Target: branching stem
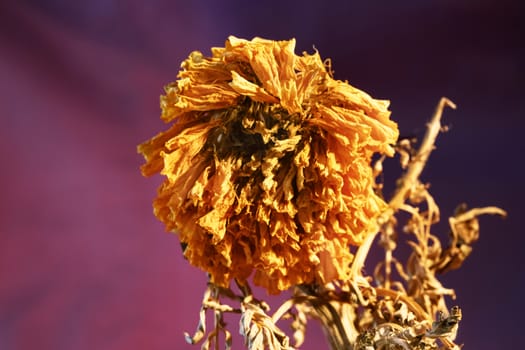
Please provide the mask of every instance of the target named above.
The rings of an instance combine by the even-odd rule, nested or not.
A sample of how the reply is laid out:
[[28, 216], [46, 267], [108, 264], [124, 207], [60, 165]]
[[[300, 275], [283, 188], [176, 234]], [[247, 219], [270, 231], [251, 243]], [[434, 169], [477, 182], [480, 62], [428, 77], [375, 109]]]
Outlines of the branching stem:
[[[378, 217], [378, 225], [381, 226], [386, 223], [397, 210], [403, 205], [408, 194], [411, 188], [417, 184], [420, 175], [428, 159], [430, 154], [434, 148], [435, 141], [441, 129], [441, 117], [446, 106], [456, 109], [456, 105], [447, 98], [442, 97], [438, 104], [431, 120], [427, 125], [427, 130], [419, 149], [416, 155], [409, 165], [407, 170], [400, 180], [399, 186], [388, 204], [388, 208]], [[378, 232], [375, 232], [368, 235], [357, 251], [350, 275], [351, 280], [360, 273], [364, 265], [367, 256], [373, 242]]]

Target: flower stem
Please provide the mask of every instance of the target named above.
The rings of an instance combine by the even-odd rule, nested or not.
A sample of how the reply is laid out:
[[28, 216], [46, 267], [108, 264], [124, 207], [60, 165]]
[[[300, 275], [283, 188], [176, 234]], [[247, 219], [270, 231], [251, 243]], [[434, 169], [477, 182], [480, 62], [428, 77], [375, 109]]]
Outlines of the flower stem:
[[347, 332], [341, 320], [341, 316], [330, 303], [327, 302], [321, 305], [320, 305], [315, 308], [318, 314], [324, 332], [329, 342], [331, 350], [350, 350], [353, 348], [348, 338]]
[[306, 296], [306, 301], [313, 309], [312, 317], [316, 318], [320, 323], [324, 333], [329, 343], [331, 350], [352, 350], [353, 348], [351, 340], [353, 335], [357, 335], [354, 329], [349, 329], [352, 322], [345, 322], [345, 317], [350, 317], [354, 314], [349, 310], [344, 310], [342, 306], [345, 304], [340, 304], [329, 298], [325, 298], [323, 294], [318, 294], [306, 286], [303, 286], [299, 288]]

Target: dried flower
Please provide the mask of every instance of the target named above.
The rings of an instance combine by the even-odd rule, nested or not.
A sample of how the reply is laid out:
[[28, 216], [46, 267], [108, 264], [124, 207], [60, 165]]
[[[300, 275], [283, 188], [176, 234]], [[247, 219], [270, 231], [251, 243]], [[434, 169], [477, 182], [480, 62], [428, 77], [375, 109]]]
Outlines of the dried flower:
[[[145, 176], [160, 173], [166, 176], [154, 204], [154, 212], [169, 230], [178, 233], [188, 262], [208, 272], [210, 279], [202, 303], [197, 330], [193, 335], [185, 334], [188, 344], [203, 342], [202, 349], [218, 348], [221, 338], [227, 350], [232, 349], [232, 336], [223, 317], [225, 313], [240, 314], [240, 332], [248, 349], [292, 350], [303, 343], [308, 318], [321, 322], [331, 349], [379, 350], [384, 349], [460, 349], [455, 340], [462, 314], [458, 305], [448, 309], [445, 298], [455, 297], [455, 290], [443, 287], [436, 275], [461, 267], [479, 236], [478, 216], [486, 214], [506, 215], [505, 211], [495, 207], [467, 209], [463, 204], [450, 219], [450, 242], [445, 250], [432, 228], [440, 219], [440, 210], [429, 191], [429, 186], [419, 178], [442, 128], [441, 116], [445, 107], [456, 107], [447, 97], [440, 100], [418, 149], [414, 148], [417, 140], [401, 140], [393, 147], [398, 135], [397, 125], [389, 119], [388, 102], [376, 100], [344, 82], [334, 80], [327, 64], [323, 63], [318, 54], [295, 56], [293, 40], [277, 42], [257, 38], [251, 41], [230, 37], [224, 48], [213, 48], [211, 58], [194, 51], [183, 64], [178, 81], [166, 87], [166, 94], [161, 98], [162, 118], [173, 126], [138, 147], [148, 162], [141, 168]], [[385, 156], [392, 156], [395, 150], [399, 154], [403, 173], [388, 204], [381, 199], [382, 184], [374, 180], [381, 177]], [[275, 294], [294, 285], [290, 297], [270, 316], [268, 304], [253, 295], [248, 279], [253, 272], [255, 283]], [[365, 262], [377, 235], [385, 257], [378, 262], [372, 276], [363, 275]], [[407, 242], [411, 250], [406, 264], [402, 264], [396, 249], [401, 230], [410, 236]], [[290, 319], [295, 345], [276, 324], [282, 319]], [[211, 312], [214, 318], [212, 330], [208, 330], [206, 315]], [[374, 153], [382, 154], [371, 167], [370, 161]], [[238, 291], [228, 288], [233, 278]], [[409, 217], [400, 221], [400, 212]]]
[[172, 126], [138, 147], [147, 161], [141, 171], [148, 176], [159, 172], [166, 177], [154, 202], [154, 213], [166, 226], [167, 230], [177, 232], [184, 247], [184, 255], [190, 263], [209, 273], [212, 283], [226, 288], [233, 278], [243, 284], [255, 270], [254, 283], [264, 287], [271, 293], [277, 293], [295, 285], [306, 283], [322, 284], [348, 278], [353, 257], [348, 246], [361, 244], [366, 236], [377, 232], [377, 218], [388, 206], [374, 191], [374, 175], [370, 164], [373, 153], [393, 155], [393, 146], [398, 136], [397, 125], [389, 119], [388, 101], [376, 100], [345, 82], [335, 80], [317, 53], [298, 56], [294, 53], [295, 41], [273, 41], [257, 38], [249, 41], [230, 36], [224, 48], [213, 48], [211, 58], [194, 51], [184, 62], [176, 82], [167, 86], [161, 99], [162, 119]]

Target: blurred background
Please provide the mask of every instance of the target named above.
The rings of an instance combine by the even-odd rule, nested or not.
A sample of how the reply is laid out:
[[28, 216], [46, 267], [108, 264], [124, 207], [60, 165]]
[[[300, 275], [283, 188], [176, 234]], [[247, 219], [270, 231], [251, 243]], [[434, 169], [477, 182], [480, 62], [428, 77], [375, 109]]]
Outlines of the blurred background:
[[[335, 75], [379, 98], [391, 100], [392, 118], [398, 122], [403, 135], [420, 136], [440, 96], [448, 96], [459, 108], [445, 111], [444, 122], [451, 130], [440, 136], [422, 180], [432, 183], [431, 192], [441, 207], [443, 224], [438, 225], [446, 242], [446, 219], [461, 201], [473, 206], [497, 205], [510, 212], [506, 221], [496, 217], [481, 217], [481, 238], [464, 267], [445, 276], [445, 286], [456, 288], [457, 300], [464, 314], [458, 339], [468, 349], [516, 348], [517, 337], [523, 333], [524, 237], [522, 227], [525, 198], [523, 161], [525, 116], [525, 8], [521, 0], [435, 1], [213, 1], [127, 1], [3, 0], [0, 7], [0, 350], [199, 349], [186, 344], [182, 332], [195, 330], [205, 279], [204, 274], [183, 261], [178, 241], [153, 217], [151, 203], [161, 178], [144, 179], [140, 174], [141, 157], [136, 154], [136, 145], [167, 127], [159, 119], [159, 96], [164, 85], [175, 80], [181, 63], [193, 49], [208, 54], [210, 46], [222, 46], [229, 34], [245, 38], [297, 39], [297, 52], [318, 50], [323, 58], [331, 58]], [[304, 350], [327, 348], [317, 326], [309, 326]], [[242, 349], [238, 337], [233, 349]], [[237, 334], [237, 324], [233, 321], [231, 331]]]

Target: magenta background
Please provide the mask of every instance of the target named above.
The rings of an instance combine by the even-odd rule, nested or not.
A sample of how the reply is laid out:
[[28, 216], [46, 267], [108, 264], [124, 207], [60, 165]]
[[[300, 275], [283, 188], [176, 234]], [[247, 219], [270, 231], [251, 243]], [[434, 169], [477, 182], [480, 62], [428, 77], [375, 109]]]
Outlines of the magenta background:
[[[174, 80], [181, 62], [193, 49], [207, 52], [209, 47], [222, 45], [229, 34], [247, 38], [259, 36], [275, 39], [297, 38], [299, 52], [317, 47], [323, 57], [331, 57], [337, 78], [347, 80], [378, 98], [391, 99], [393, 116], [404, 133], [419, 135], [439, 98], [444, 94], [456, 102], [460, 109], [446, 112], [445, 119], [452, 131], [441, 136], [423, 179], [430, 181], [445, 219], [457, 203], [466, 200], [471, 206], [497, 205], [509, 210], [509, 219], [482, 218], [482, 236], [465, 268], [446, 277], [447, 285], [455, 288], [465, 315], [458, 339], [469, 349], [512, 348], [523, 330], [523, 229], [524, 192], [523, 177], [525, 29], [521, 1], [437, 1], [371, 2], [271, 1], [164, 1], [75, 1], [3, 1], [0, 5], [0, 350], [139, 349], [199, 349], [185, 344], [182, 332], [195, 330], [205, 276], [181, 258], [176, 237], [166, 233], [153, 216], [150, 204], [160, 179], [143, 179], [137, 170], [143, 159], [135, 153], [136, 145], [164, 128], [159, 118], [158, 99], [164, 84]], [[317, 327], [311, 327], [304, 350], [323, 348], [325, 343]], [[238, 338], [234, 349], [241, 348]]]

